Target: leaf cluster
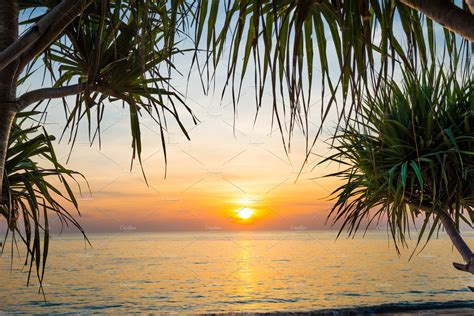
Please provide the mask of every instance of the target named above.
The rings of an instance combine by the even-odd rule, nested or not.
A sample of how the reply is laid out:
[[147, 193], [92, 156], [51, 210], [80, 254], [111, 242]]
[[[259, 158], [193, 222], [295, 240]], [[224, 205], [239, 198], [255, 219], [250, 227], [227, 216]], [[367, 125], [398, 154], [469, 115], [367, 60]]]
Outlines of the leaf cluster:
[[458, 228], [461, 222], [472, 225], [474, 220], [474, 79], [472, 70], [467, 69], [462, 73], [440, 69], [434, 67], [419, 73], [405, 72], [401, 86], [394, 80], [387, 82], [378, 93], [365, 101], [363, 113], [350, 121], [348, 125], [335, 136], [335, 153], [324, 160], [341, 163], [344, 167], [339, 171], [330, 175], [339, 178], [344, 183], [333, 192], [335, 203], [331, 212], [334, 222], [342, 222], [341, 232], [345, 229], [353, 235], [364, 222], [367, 228], [371, 223], [385, 220], [395, 243], [404, 245], [411, 226], [416, 226], [416, 217], [422, 216], [422, 225], [419, 231], [418, 243], [425, 234], [428, 240], [440, 225], [439, 212], [448, 212]]
[[9, 140], [3, 187], [6, 200], [0, 207], [0, 212], [7, 224], [7, 228], [2, 248], [3, 252], [10, 233], [12, 257], [14, 248], [19, 249], [16, 245], [19, 238], [26, 247], [25, 266], [28, 266], [28, 284], [33, 270], [42, 284], [49, 249], [50, 233], [50, 214], [56, 215], [62, 226], [72, 225], [81, 231], [87, 241], [87, 239], [81, 226], [67, 208], [70, 205], [78, 211], [78, 203], [75, 192], [70, 183], [75, 183], [80, 188], [77, 178], [84, 178], [81, 174], [63, 166], [56, 156], [52, 143], [56, 138], [47, 133], [45, 129], [32, 121], [33, 116], [39, 113], [25, 112], [17, 115], [12, 127]]

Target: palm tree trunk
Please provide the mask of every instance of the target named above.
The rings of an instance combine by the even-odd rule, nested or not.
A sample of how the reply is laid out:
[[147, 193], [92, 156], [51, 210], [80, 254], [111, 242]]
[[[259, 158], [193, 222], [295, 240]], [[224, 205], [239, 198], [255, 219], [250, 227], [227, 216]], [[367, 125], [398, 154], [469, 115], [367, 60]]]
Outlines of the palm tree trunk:
[[456, 248], [463, 258], [466, 264], [454, 263], [453, 264], [456, 269], [474, 274], [474, 270], [473, 253], [469, 247], [463, 239], [450, 216], [445, 212], [440, 212], [439, 216], [442, 223], [446, 232], [450, 238], [453, 244]]
[[[19, 60], [11, 63], [0, 71], [0, 203], [4, 201], [3, 190], [3, 182], [6, 156], [11, 125], [16, 113], [15, 101], [16, 103], [17, 71]], [[17, 0], [0, 0], [0, 52], [6, 49], [12, 43], [18, 39], [18, 20], [19, 8]]]
[[[450, 30], [457, 33], [470, 41], [474, 41], [474, 14], [464, 10], [453, 3], [445, 0], [399, 0], [404, 4], [423, 13], [430, 18]], [[467, 3], [471, 11], [473, 10], [472, 4], [472, 0], [468, 0]]]
[[5, 200], [3, 193], [3, 187], [4, 169], [5, 165], [8, 146], [9, 135], [12, 123], [15, 116], [15, 111], [10, 110], [8, 105], [0, 104], [0, 203]]
[[[17, 1], [11, 0], [0, 0], [0, 52], [3, 51], [18, 39], [18, 23], [19, 7]], [[14, 102], [16, 98], [16, 87], [17, 71], [19, 63], [19, 59], [10, 63], [4, 68], [0, 70], [0, 103], [4, 106], [3, 102]]]

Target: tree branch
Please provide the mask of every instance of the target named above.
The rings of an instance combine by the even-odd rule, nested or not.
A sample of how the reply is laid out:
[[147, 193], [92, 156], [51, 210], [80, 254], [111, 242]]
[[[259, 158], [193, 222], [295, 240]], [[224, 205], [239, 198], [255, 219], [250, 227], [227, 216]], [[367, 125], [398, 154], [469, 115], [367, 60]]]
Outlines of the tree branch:
[[471, 13], [474, 15], [474, 0], [465, 0], [466, 5], [469, 7]]
[[450, 238], [453, 244], [464, 259], [465, 264], [457, 263], [452, 263], [456, 269], [474, 274], [474, 269], [473, 254], [470, 248], [463, 239], [450, 216], [445, 212], [439, 212], [439, 217], [443, 225], [446, 232]]
[[105, 86], [88, 84], [73, 84], [75, 85], [66, 86], [55, 88], [45, 88], [34, 90], [27, 92], [20, 97], [17, 101], [15, 105], [16, 106], [15, 110], [19, 112], [23, 110], [28, 106], [35, 103], [45, 100], [49, 99], [62, 98], [79, 94], [86, 91], [86, 90], [98, 92], [106, 96], [122, 100], [130, 104], [134, 104], [135, 103], [132, 97], [127, 94], [123, 94]]
[[90, 0], [63, 0], [63, 1], [46, 14], [25, 33], [18, 39], [11, 44], [6, 48], [0, 52], [0, 70], [4, 69], [7, 66], [13, 61], [20, 57], [24, 53], [28, 51], [26, 58], [32, 58], [38, 53], [48, 46], [53, 40], [59, 36], [64, 29], [66, 27], [79, 15], [90, 2]]
[[420, 203], [409, 199], [405, 199], [405, 203], [407, 203], [411, 208], [420, 210], [428, 214], [434, 212], [438, 215], [441, 222], [445, 230], [451, 241], [461, 255], [466, 264], [456, 263], [452, 263], [456, 269], [474, 274], [474, 257], [472, 251], [462, 237], [455, 224], [449, 214], [444, 211], [435, 211], [432, 206], [425, 203]]
[[87, 86], [86, 84], [74, 84], [76, 85], [67, 86], [56, 88], [44, 88], [27, 92], [21, 96], [18, 100], [17, 104], [17, 108], [18, 112], [24, 110], [28, 106], [37, 102], [47, 99], [61, 98], [69, 96], [76, 95], [86, 90]]
[[[440, 24], [447, 29], [456, 33], [473, 42], [474, 42], [474, 15], [464, 10], [447, 0], [399, 0], [404, 4], [423, 13], [430, 18]], [[468, 0], [467, 3], [472, 3], [472, 0]], [[471, 11], [472, 13], [472, 6], [470, 6]]]
[[469, 247], [462, 238], [459, 232], [450, 216], [445, 212], [439, 212], [440, 221], [441, 221], [447, 234], [448, 234], [454, 245], [462, 256], [466, 263], [470, 263], [473, 254]]

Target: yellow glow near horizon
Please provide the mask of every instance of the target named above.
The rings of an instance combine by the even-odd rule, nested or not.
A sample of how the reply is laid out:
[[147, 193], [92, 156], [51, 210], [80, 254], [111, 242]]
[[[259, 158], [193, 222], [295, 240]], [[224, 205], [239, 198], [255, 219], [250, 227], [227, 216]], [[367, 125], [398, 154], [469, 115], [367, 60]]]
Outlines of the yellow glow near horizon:
[[237, 216], [242, 219], [250, 219], [255, 213], [255, 211], [253, 209], [249, 208], [243, 208], [236, 211], [237, 212]]

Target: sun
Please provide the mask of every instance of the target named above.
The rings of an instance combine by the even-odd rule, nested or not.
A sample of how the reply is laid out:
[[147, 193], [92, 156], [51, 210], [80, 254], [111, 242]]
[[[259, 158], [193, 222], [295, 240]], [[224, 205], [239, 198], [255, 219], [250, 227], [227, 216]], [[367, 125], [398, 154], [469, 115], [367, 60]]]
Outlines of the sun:
[[249, 208], [243, 208], [236, 211], [238, 217], [242, 219], [250, 219], [255, 213], [255, 211], [253, 209]]

